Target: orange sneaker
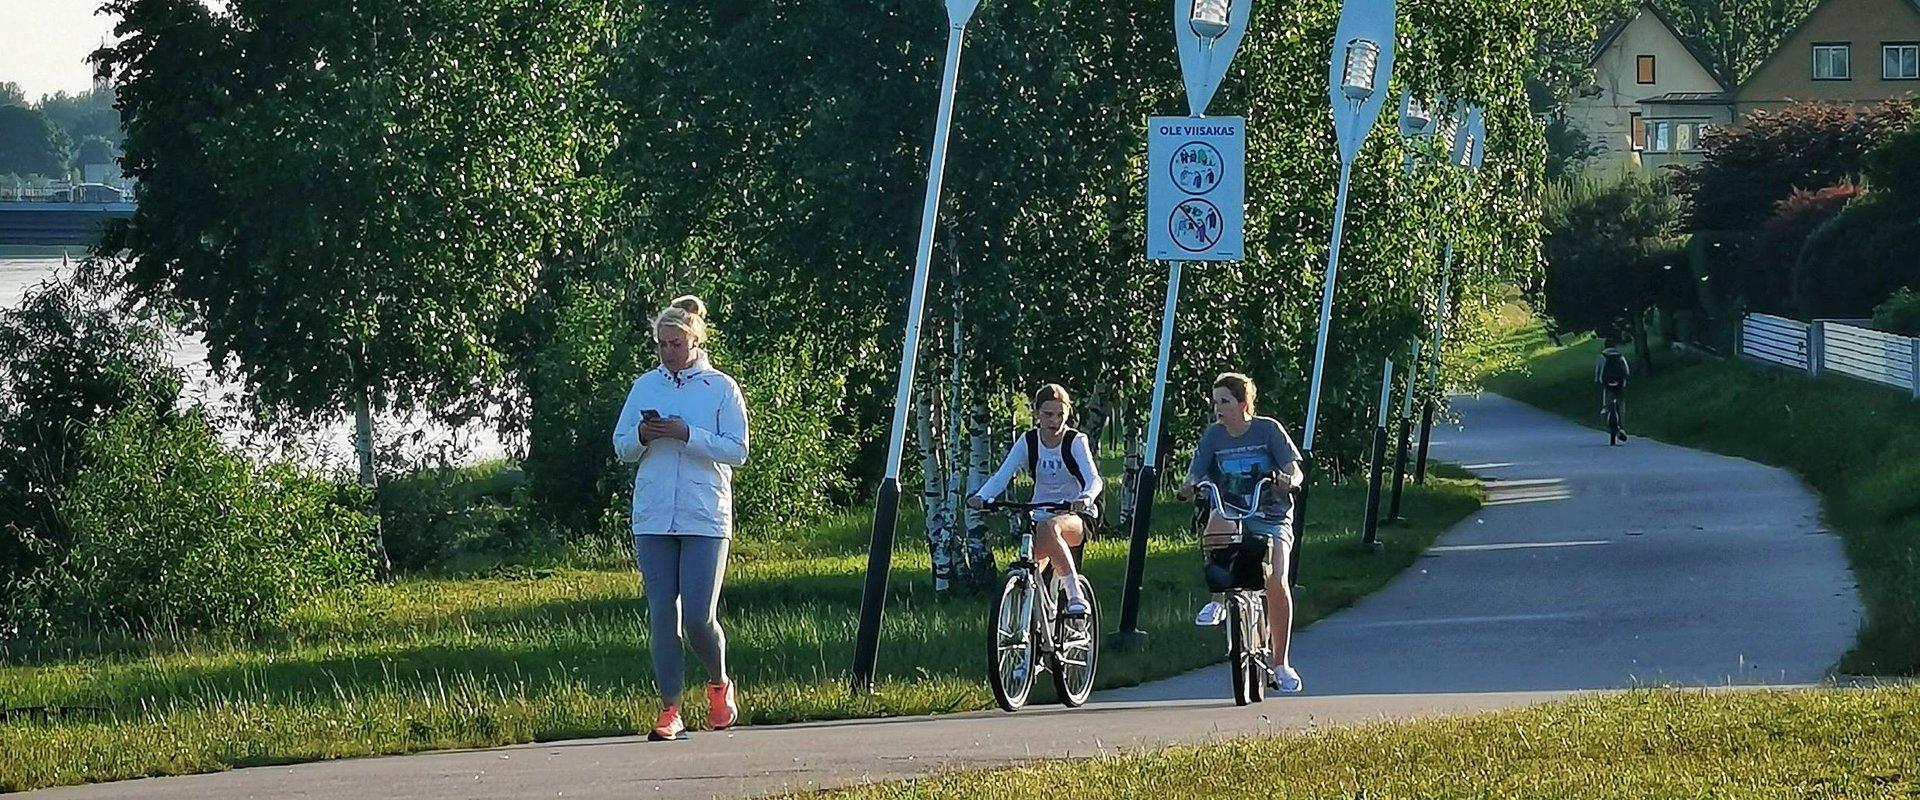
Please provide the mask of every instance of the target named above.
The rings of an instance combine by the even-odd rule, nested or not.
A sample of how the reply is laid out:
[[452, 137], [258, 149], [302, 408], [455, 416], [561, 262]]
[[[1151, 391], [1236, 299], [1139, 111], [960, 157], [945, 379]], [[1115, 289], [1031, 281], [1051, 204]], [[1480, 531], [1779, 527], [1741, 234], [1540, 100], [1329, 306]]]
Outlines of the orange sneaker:
[[650, 732], [648, 737], [650, 741], [670, 741], [685, 740], [687, 737], [678, 706], [668, 706], [661, 713], [656, 724]]
[[728, 729], [734, 725], [738, 712], [733, 683], [730, 681], [722, 684], [707, 684], [707, 692], [710, 708], [708, 720], [712, 729], [717, 731]]

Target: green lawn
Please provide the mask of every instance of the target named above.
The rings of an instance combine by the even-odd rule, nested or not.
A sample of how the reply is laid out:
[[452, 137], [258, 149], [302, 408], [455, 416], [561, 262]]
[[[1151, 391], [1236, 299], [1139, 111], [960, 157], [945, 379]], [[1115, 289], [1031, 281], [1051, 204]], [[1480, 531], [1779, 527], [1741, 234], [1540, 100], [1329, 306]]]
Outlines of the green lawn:
[[[1837, 377], [1813, 379], [1797, 373], [1706, 356], [1661, 353], [1651, 374], [1636, 363], [1625, 405], [1629, 432], [1791, 469], [1820, 495], [1827, 522], [1842, 535], [1868, 617], [1854, 649], [1841, 663], [1842, 670], [1858, 674], [1920, 674], [1920, 405], [1901, 392]], [[1489, 377], [1486, 388], [1597, 428], [1592, 370], [1599, 346], [1587, 338], [1555, 348], [1531, 325], [1517, 331], [1511, 341], [1527, 353], [1527, 372]]]
[[[88, 640], [18, 648], [0, 657], [0, 709], [53, 709], [0, 715], [0, 791], [348, 756], [632, 733], [649, 725], [655, 712], [637, 575], [618, 564], [599, 569], [512, 568], [486, 578], [413, 579], [322, 602], [271, 634], [244, 640]], [[747, 723], [975, 710], [992, 705], [980, 671], [985, 595], [934, 596], [917, 522], [905, 513], [883, 641], [881, 685], [875, 697], [853, 699], [844, 687], [861, 588], [868, 517], [861, 511], [782, 539], [738, 541], [722, 608]], [[1407, 527], [1384, 528], [1385, 548], [1369, 553], [1357, 541], [1364, 485], [1316, 489], [1312, 527], [1304, 541], [1302, 624], [1349, 604], [1410, 564], [1433, 538], [1479, 506], [1478, 486], [1445, 469], [1431, 487], [1410, 489]], [[1190, 616], [1204, 598], [1193, 543], [1169, 535], [1154, 542], [1144, 591], [1142, 621], [1152, 643], [1144, 652], [1104, 654], [1100, 680], [1108, 688], [1168, 675], [1216, 661], [1217, 632], [1193, 628]], [[1115, 538], [1089, 547], [1087, 566], [1115, 626], [1126, 544]], [[1188, 507], [1168, 501], [1155, 517], [1168, 532], [1184, 527]]]
[[1700, 798], [1913, 798], [1920, 794], [1920, 691], [1910, 688], [1733, 693], [1692, 690], [1645, 690], [1617, 696], [1589, 697], [1517, 711], [1260, 738], [1080, 761], [1050, 762], [1000, 771], [955, 773], [917, 781], [872, 786], [820, 795], [834, 800], [1064, 798], [1175, 800], [1186, 798], [1324, 798], [1328, 800], [1475, 798], [1643, 799]]

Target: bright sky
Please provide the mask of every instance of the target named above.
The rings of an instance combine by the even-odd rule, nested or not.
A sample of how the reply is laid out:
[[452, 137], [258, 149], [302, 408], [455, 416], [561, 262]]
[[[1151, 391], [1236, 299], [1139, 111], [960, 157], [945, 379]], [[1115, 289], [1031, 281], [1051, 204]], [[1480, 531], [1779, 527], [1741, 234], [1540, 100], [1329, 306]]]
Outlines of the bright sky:
[[94, 13], [100, 4], [99, 0], [0, 0], [0, 82], [18, 82], [31, 102], [56, 91], [79, 92], [91, 86], [92, 69], [84, 59], [105, 40], [110, 39], [114, 20]]

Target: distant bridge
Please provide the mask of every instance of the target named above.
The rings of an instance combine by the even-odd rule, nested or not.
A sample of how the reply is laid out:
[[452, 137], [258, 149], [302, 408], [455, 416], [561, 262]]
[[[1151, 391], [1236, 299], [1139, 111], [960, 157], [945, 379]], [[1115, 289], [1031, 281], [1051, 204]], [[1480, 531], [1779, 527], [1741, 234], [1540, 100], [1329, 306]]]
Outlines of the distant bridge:
[[99, 241], [108, 220], [130, 218], [136, 208], [135, 203], [74, 203], [0, 202], [0, 245], [93, 245]]

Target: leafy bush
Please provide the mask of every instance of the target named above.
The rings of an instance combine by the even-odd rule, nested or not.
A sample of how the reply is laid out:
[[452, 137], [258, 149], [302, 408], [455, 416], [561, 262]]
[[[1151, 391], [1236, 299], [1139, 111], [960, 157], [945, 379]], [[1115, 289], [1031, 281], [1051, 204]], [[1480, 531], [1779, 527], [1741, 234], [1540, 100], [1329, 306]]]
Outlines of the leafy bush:
[[1820, 227], [1838, 215], [1847, 203], [1863, 194], [1863, 188], [1849, 181], [1815, 191], [1796, 190], [1778, 204], [1776, 211], [1747, 250], [1749, 257], [1742, 259], [1741, 294], [1751, 310], [1790, 316], [1793, 312], [1793, 275], [1798, 258], [1808, 238]]
[[19, 591], [19, 580], [40, 570], [49, 559], [62, 553], [71, 539], [59, 506], [79, 470], [88, 462], [83, 437], [93, 424], [129, 407], [172, 409], [184, 376], [168, 359], [164, 331], [150, 320], [117, 312], [66, 280], [53, 280], [29, 290], [19, 307], [0, 311], [0, 608]]
[[524, 495], [525, 473], [502, 460], [463, 468], [427, 469], [384, 481], [379, 489], [382, 530], [391, 560], [396, 569], [412, 571], [456, 566], [462, 559], [539, 553], [558, 543], [551, 538], [538, 539], [528, 521]]
[[372, 575], [370, 520], [358, 511], [353, 489], [302, 473], [284, 463], [258, 467], [225, 446], [198, 412], [173, 420], [134, 407], [97, 426], [85, 437], [90, 463], [81, 470], [62, 509], [71, 522], [73, 540], [64, 558], [32, 581], [28, 600], [58, 629], [114, 628], [138, 632], [158, 630], [253, 629], [276, 622], [300, 603], [327, 591], [364, 584]]
[[1673, 296], [1664, 277], [1684, 261], [1684, 253], [1674, 247], [1671, 239], [1678, 207], [1662, 181], [1629, 174], [1615, 182], [1603, 183], [1583, 178], [1549, 192], [1546, 203], [1544, 251], [1547, 263], [1547, 309], [1564, 331], [1595, 331], [1605, 334], [1626, 333], [1638, 340], [1645, 334], [1640, 321], [1665, 296]]
[[1917, 116], [1912, 101], [1894, 100], [1859, 110], [1844, 104], [1808, 103], [1794, 105], [1777, 112], [1755, 112], [1744, 124], [1707, 138], [1702, 162], [1678, 169], [1674, 187], [1688, 200], [1686, 219], [1691, 230], [1757, 230], [1772, 216], [1778, 204], [1796, 190], [1834, 185], [1861, 172], [1869, 153], [1888, 137], [1908, 126]]
[[848, 466], [854, 455], [854, 442], [833, 430], [845, 392], [845, 377], [822, 370], [819, 346], [797, 343], [781, 352], [768, 353], [741, 363], [736, 374], [748, 403], [752, 454], [748, 464], [735, 472], [735, 509], [742, 526], [751, 531], [788, 531], [824, 516], [849, 488]]
[[1825, 317], [1861, 317], [1900, 287], [1920, 286], [1920, 259], [1914, 258], [1915, 242], [1920, 240], [1920, 161], [1920, 128], [1895, 135], [1866, 160], [1868, 194], [1851, 202], [1840, 214], [1814, 232], [1801, 252], [1795, 271], [1795, 304], [1803, 315]]
[[1920, 337], [1920, 294], [1903, 287], [1892, 294], [1881, 304], [1874, 309], [1873, 324], [1876, 329], [1912, 336]]

